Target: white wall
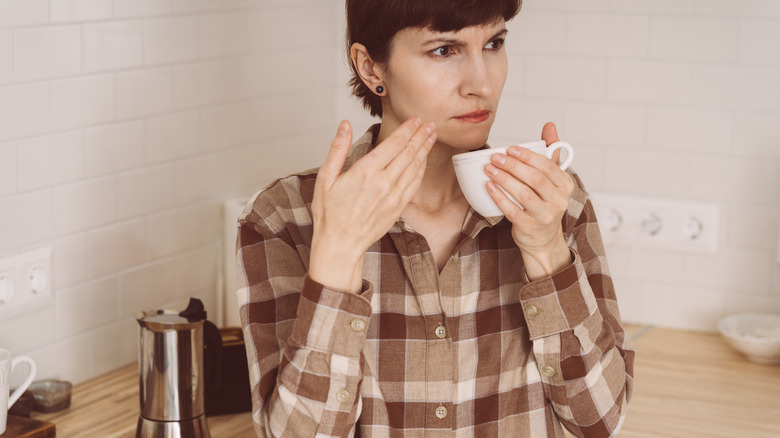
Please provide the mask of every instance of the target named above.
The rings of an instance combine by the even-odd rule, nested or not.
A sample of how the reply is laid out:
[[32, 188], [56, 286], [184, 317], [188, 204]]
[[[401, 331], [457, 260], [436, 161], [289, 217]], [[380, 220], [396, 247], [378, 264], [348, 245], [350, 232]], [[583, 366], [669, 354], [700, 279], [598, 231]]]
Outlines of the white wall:
[[222, 200], [248, 195], [277, 176], [320, 163], [333, 130], [335, 34], [331, 0], [0, 0], [0, 257], [53, 245], [54, 306], [0, 322], [0, 345], [18, 354], [30, 354], [38, 364], [40, 378], [57, 377], [79, 382], [137, 360], [137, 325], [132, 315], [147, 308], [183, 308], [189, 296], [201, 297], [214, 318], [222, 226]]

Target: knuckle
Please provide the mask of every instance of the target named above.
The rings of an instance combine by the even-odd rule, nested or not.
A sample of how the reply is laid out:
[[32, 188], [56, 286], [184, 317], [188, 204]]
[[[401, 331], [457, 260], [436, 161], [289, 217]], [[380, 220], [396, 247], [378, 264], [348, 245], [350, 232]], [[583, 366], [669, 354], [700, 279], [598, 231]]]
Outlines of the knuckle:
[[529, 180], [530, 185], [534, 187], [540, 187], [544, 184], [545, 180], [546, 179], [544, 174], [538, 171], [535, 171], [530, 175]]

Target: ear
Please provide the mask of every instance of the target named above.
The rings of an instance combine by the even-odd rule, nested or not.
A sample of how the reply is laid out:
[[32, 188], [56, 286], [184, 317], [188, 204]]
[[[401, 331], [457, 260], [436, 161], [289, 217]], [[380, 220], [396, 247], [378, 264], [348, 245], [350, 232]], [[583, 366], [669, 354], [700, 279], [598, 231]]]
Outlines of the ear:
[[356, 69], [358, 74], [366, 86], [376, 94], [381, 95], [384, 93], [376, 93], [376, 88], [381, 85], [386, 88], [383, 77], [384, 75], [383, 69], [372, 59], [365, 46], [359, 43], [353, 43], [350, 49], [350, 54], [351, 60]]

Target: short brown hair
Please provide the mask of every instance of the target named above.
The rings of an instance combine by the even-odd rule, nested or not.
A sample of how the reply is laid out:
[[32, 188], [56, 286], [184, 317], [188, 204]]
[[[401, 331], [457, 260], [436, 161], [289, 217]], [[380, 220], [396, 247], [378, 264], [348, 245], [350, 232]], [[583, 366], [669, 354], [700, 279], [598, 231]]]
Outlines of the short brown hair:
[[522, 0], [346, 0], [347, 29], [346, 34], [347, 53], [352, 71], [352, 76], [349, 82], [353, 95], [357, 96], [373, 116], [382, 116], [382, 106], [380, 97], [376, 95], [363, 82], [349, 56], [352, 44], [360, 43], [365, 46], [373, 60], [384, 66], [390, 57], [392, 40], [396, 33], [406, 28], [427, 28], [439, 32], [450, 32], [472, 26], [493, 23], [501, 19], [508, 21], [516, 16], [522, 5]]

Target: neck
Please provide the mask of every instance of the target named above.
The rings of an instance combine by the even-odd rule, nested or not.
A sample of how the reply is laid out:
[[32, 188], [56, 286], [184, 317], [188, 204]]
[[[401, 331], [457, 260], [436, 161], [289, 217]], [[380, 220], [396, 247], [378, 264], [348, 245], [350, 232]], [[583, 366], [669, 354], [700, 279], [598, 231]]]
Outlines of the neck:
[[432, 148], [427, 159], [426, 169], [420, 187], [411, 199], [410, 205], [415, 208], [431, 214], [445, 209], [453, 203], [466, 202], [457, 180], [452, 162], [452, 156], [457, 152], [444, 145], [437, 143]]

